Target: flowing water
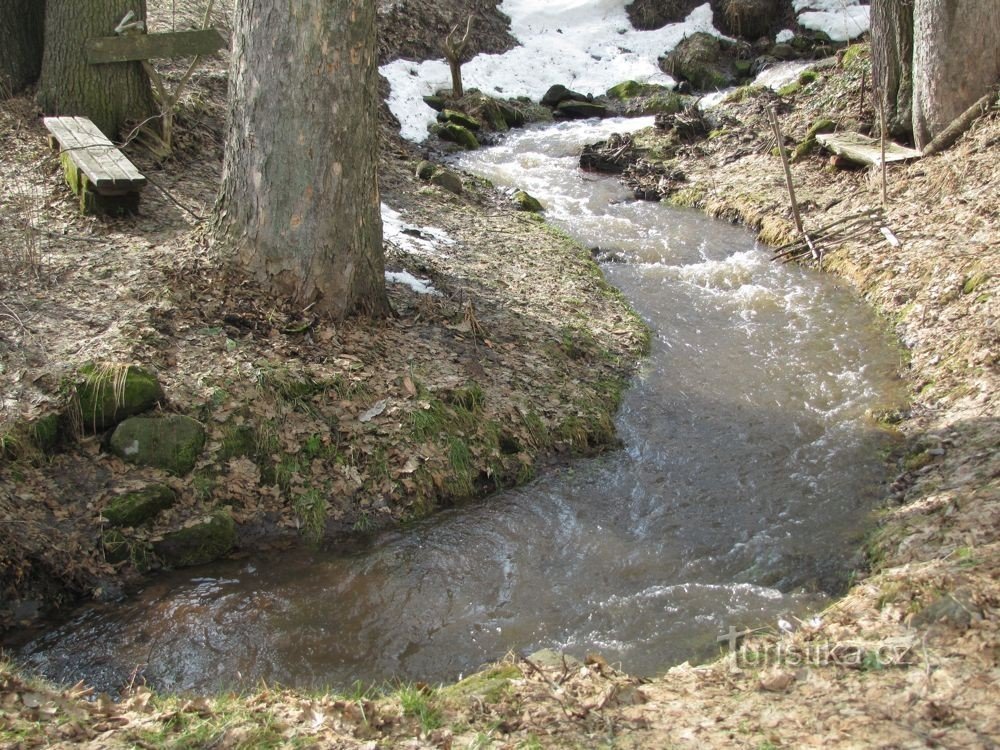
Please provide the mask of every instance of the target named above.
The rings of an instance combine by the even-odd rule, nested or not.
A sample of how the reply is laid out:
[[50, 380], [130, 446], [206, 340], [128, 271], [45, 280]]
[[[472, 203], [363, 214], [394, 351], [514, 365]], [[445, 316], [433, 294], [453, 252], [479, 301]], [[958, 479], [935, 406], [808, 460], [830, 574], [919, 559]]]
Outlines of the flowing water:
[[717, 650], [716, 637], [731, 626], [755, 627], [820, 609], [826, 591], [842, 582], [885, 473], [878, 454], [885, 438], [864, 419], [865, 408], [899, 399], [898, 353], [866, 308], [832, 278], [795, 267], [775, 265], [745, 230], [697, 214], [630, 200], [617, 181], [578, 173], [579, 148], [631, 123], [602, 122], [521, 131], [499, 147], [467, 154], [460, 164], [503, 185], [521, 186], [544, 201], [548, 216], [586, 244], [613, 250], [625, 259], [604, 269], [654, 329], [653, 348], [623, 403], [617, 422], [625, 449], [566, 467], [485, 502], [441, 514], [413, 528], [384, 534], [367, 548], [348, 555], [317, 552], [224, 563], [162, 577], [124, 605], [88, 608], [72, 622], [28, 645], [21, 655], [45, 674], [72, 682], [82, 676], [109, 690], [138, 675], [164, 689], [235, 688], [261, 679], [311, 687], [395, 678], [431, 681], [453, 679], [506, 652], [551, 647], [579, 655], [596, 650], [633, 673], [649, 675], [679, 661]]

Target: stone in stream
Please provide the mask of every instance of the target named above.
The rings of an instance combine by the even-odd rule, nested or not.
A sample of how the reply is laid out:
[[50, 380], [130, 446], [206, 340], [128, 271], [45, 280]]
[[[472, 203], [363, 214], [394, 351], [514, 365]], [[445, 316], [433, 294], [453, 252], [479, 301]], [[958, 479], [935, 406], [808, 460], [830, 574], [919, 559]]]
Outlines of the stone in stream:
[[467, 150], [474, 150], [479, 147], [479, 143], [476, 137], [471, 130], [453, 122], [432, 126], [430, 131], [442, 139], [456, 143]]
[[541, 104], [547, 107], [554, 108], [564, 101], [574, 101], [585, 102], [592, 101], [592, 96], [573, 91], [560, 84], [557, 84], [550, 87], [540, 101]]
[[566, 100], [558, 104], [554, 110], [553, 114], [558, 119], [573, 119], [602, 118], [608, 116], [609, 113], [606, 105], [593, 101], [588, 101]]
[[133, 464], [158, 468], [178, 476], [186, 475], [194, 466], [204, 446], [206, 440], [204, 427], [197, 421], [184, 415], [173, 414], [160, 417], [132, 417], [118, 425], [111, 437], [110, 446], [113, 453]]
[[521, 190], [517, 190], [513, 195], [513, 199], [519, 210], [535, 213], [542, 212], [544, 209], [541, 203], [535, 198], [525, 191]]
[[481, 129], [481, 122], [461, 111], [445, 108], [437, 116], [438, 121], [444, 123], [452, 123], [460, 126], [472, 131], [477, 131]]

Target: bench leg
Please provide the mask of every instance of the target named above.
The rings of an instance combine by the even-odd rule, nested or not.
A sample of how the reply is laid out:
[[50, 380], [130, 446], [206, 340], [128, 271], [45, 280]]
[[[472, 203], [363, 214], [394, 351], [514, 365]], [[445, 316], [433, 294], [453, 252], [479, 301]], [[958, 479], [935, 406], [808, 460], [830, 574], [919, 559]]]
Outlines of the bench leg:
[[78, 196], [80, 212], [85, 215], [106, 215], [115, 216], [132, 215], [138, 213], [140, 192], [135, 191], [117, 195], [107, 195], [98, 193], [94, 188], [83, 171], [78, 168], [69, 155], [64, 153], [60, 157], [67, 183], [74, 193]]

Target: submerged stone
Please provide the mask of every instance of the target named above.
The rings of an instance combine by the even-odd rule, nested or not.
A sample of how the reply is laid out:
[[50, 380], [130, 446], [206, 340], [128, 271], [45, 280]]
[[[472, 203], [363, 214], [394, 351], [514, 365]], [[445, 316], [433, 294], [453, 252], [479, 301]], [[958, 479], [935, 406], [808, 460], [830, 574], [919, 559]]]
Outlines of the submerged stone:
[[174, 414], [160, 417], [132, 417], [121, 423], [112, 434], [110, 445], [112, 452], [130, 463], [157, 468], [179, 476], [186, 474], [193, 468], [205, 444], [205, 430], [200, 423], [189, 417]]
[[135, 527], [140, 526], [151, 520], [162, 511], [172, 506], [176, 501], [176, 494], [171, 488], [161, 484], [155, 484], [138, 491], [124, 494], [113, 498], [104, 510], [102, 514], [112, 526], [129, 527]]
[[165, 535], [162, 540], [154, 543], [154, 550], [164, 564], [169, 567], [186, 567], [208, 563], [225, 555], [236, 545], [236, 525], [227, 509], [219, 509], [198, 522]]
[[95, 365], [87, 365], [79, 370], [84, 379], [75, 388], [84, 429], [91, 432], [100, 432], [127, 418], [151, 409], [164, 398], [163, 390], [154, 374], [138, 366], [119, 367]]

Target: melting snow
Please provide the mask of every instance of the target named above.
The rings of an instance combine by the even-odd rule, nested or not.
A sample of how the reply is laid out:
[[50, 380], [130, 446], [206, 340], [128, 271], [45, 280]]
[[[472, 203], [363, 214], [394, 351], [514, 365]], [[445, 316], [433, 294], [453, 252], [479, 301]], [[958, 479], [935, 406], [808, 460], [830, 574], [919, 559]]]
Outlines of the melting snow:
[[[499, 9], [511, 18], [511, 33], [522, 45], [502, 55], [479, 55], [462, 66], [464, 84], [498, 96], [527, 96], [537, 101], [552, 84], [560, 83], [584, 93], [600, 94], [625, 79], [671, 85], [675, 81], [659, 69], [657, 59], [675, 46], [686, 36], [701, 31], [721, 36], [712, 23], [712, 14], [708, 2], [697, 8], [682, 22], [651, 31], [637, 31], [631, 25], [625, 12], [626, 0], [505, 0]], [[392, 87], [388, 105], [401, 124], [402, 137], [418, 142], [425, 140], [436, 113], [422, 101], [422, 97], [451, 84], [449, 70], [443, 59], [418, 63], [399, 59], [379, 68]], [[868, 29], [870, 8], [859, 5], [860, 0], [793, 0], [802, 26], [825, 32], [837, 42], [856, 37]]]

